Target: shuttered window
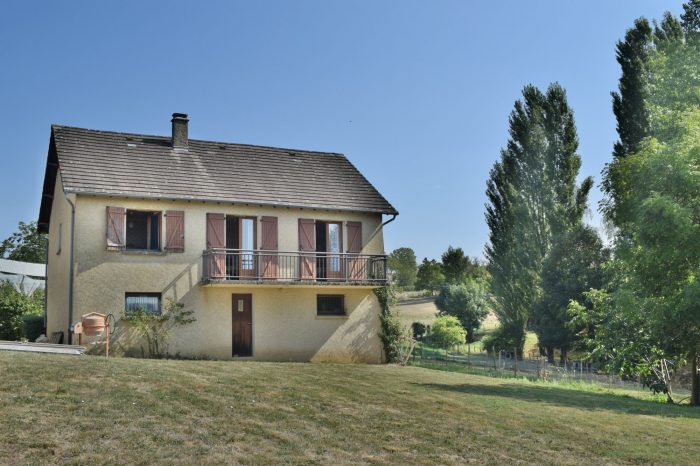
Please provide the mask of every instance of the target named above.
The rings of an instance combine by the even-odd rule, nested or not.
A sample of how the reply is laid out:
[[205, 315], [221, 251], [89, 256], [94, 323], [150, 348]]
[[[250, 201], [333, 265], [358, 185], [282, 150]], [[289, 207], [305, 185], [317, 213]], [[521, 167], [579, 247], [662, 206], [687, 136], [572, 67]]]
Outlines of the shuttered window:
[[316, 246], [315, 223], [314, 219], [298, 219], [299, 231], [300, 273], [300, 278], [305, 279], [314, 279], [316, 275], [316, 257], [315, 252]]
[[359, 280], [367, 278], [367, 266], [366, 261], [355, 255], [362, 252], [362, 222], [347, 222], [347, 238], [348, 236], [347, 251], [349, 253], [348, 260], [348, 269], [349, 277], [354, 280]]
[[265, 216], [260, 219], [261, 227], [261, 242], [262, 258], [261, 262], [262, 266], [262, 272], [261, 274], [263, 278], [278, 278], [279, 266], [279, 259], [277, 255], [278, 245], [278, 226], [277, 217]]
[[161, 212], [155, 211], [128, 210], [121, 207], [108, 206], [106, 213], [106, 241], [108, 250], [123, 250], [156, 251], [161, 250]]
[[206, 242], [207, 249], [217, 249], [221, 250], [208, 254], [205, 263], [205, 272], [207, 276], [211, 278], [220, 279], [224, 277], [226, 272], [226, 254], [223, 250], [226, 246], [225, 239], [225, 230], [226, 218], [225, 214], [215, 213], [207, 213], [206, 218]]
[[184, 252], [185, 242], [185, 234], [184, 211], [173, 211], [171, 210], [166, 212], [165, 216], [166, 220], [166, 237], [165, 250], [170, 252], [179, 253]]
[[125, 223], [126, 209], [119, 207], [114, 207], [108, 206], [106, 212], [107, 226], [106, 231], [107, 249], [116, 250], [122, 250], [125, 246]]

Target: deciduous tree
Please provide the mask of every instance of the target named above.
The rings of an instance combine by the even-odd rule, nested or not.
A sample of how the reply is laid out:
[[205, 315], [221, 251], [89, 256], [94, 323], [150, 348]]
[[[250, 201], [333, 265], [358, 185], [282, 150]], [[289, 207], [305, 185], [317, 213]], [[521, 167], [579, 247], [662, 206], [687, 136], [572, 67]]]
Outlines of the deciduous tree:
[[416, 257], [414, 251], [408, 247], [400, 247], [391, 252], [388, 257], [388, 266], [395, 274], [396, 286], [411, 288], [415, 285], [417, 270]]
[[509, 121], [510, 138], [506, 148], [501, 151], [501, 157], [492, 170], [487, 185], [486, 221], [489, 228], [489, 242], [485, 250], [491, 277], [491, 287], [496, 301], [495, 310], [501, 324], [500, 334], [509, 340], [509, 344], [522, 350], [525, 340], [525, 327], [533, 308], [540, 298], [540, 276], [544, 260], [554, 237], [564, 233], [579, 223], [585, 208], [592, 181], [589, 177], [578, 187], [576, 181], [581, 162], [577, 152], [578, 142], [573, 113], [568, 105], [564, 88], [553, 83], [544, 94], [534, 86], [526, 86], [523, 92], [523, 99], [516, 102]]
[[18, 231], [0, 243], [0, 257], [12, 260], [34, 263], [46, 263], [46, 236], [38, 232], [36, 222], [25, 223], [19, 221]]

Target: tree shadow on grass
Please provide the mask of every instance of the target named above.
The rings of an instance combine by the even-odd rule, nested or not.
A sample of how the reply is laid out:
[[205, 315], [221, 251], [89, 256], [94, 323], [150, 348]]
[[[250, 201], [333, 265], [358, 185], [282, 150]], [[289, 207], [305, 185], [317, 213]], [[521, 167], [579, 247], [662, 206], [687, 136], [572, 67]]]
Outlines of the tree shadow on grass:
[[430, 389], [440, 390], [479, 396], [511, 398], [516, 400], [592, 410], [607, 410], [638, 415], [649, 415], [669, 417], [679, 417], [700, 419], [700, 409], [686, 405], [680, 406], [636, 399], [628, 396], [589, 392], [572, 389], [544, 386], [508, 383], [499, 385], [458, 384], [416, 383], [415, 385]]

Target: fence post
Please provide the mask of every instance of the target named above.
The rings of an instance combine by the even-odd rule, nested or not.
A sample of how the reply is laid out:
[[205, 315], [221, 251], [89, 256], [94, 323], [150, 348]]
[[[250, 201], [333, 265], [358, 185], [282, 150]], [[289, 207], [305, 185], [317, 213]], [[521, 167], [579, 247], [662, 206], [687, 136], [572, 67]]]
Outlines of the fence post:
[[470, 356], [470, 344], [467, 345], [468, 349], [467, 357], [468, 367], [471, 367]]
[[[497, 371], [496, 359], [495, 346], [492, 346], [492, 353], [494, 365], [494, 370]], [[500, 358], [500, 353], [499, 355], [499, 360]]]
[[518, 360], [517, 355], [517, 347], [514, 347], [514, 375], [517, 379], [517, 364]]

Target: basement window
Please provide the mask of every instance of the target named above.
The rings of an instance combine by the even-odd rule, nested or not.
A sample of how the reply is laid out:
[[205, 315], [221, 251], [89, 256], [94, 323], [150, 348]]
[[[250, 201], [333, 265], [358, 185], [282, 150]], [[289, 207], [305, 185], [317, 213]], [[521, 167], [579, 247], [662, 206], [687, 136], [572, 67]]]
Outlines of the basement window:
[[127, 250], [135, 250], [156, 251], [160, 250], [161, 212], [127, 210], [126, 215], [126, 243], [125, 245]]
[[317, 295], [317, 316], [342, 316], [346, 315], [344, 305], [344, 295]]
[[127, 292], [125, 296], [125, 309], [127, 313], [137, 311], [141, 309], [145, 312], [150, 313], [157, 314], [161, 313], [161, 293], [133, 293]]

